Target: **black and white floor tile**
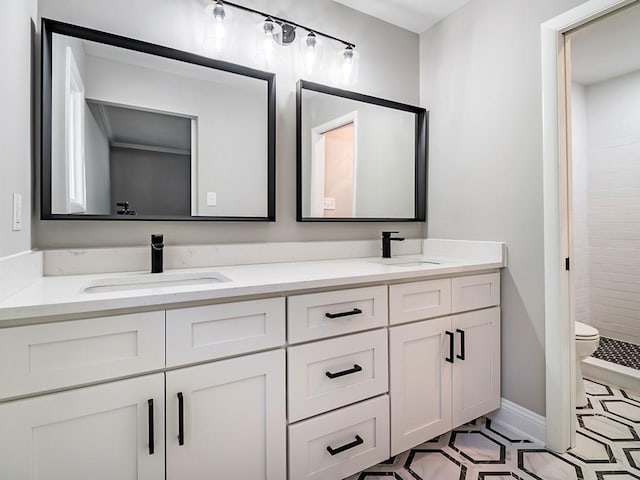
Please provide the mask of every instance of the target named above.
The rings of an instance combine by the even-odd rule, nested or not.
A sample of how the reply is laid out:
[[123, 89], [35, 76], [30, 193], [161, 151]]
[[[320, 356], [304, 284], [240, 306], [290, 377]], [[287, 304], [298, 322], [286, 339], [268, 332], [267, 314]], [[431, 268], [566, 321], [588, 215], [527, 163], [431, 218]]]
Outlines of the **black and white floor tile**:
[[585, 386], [589, 401], [587, 406], [577, 410], [578, 424], [576, 447], [565, 454], [557, 454], [483, 418], [467, 424], [351, 477], [346, 480], [375, 480], [385, 478], [396, 480], [640, 480], [640, 395], [586, 379]]
[[600, 337], [600, 341], [598, 349], [594, 352], [593, 357], [606, 361], [635, 369], [640, 370], [640, 345], [630, 343], [606, 337]]

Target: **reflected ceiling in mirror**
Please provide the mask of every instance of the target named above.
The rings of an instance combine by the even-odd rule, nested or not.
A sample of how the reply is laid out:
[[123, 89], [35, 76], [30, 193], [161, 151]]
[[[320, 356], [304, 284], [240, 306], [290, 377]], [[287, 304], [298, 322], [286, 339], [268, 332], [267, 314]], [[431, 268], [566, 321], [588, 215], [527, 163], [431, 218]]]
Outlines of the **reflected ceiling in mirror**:
[[297, 97], [297, 162], [298, 174], [297, 197], [297, 221], [424, 221], [426, 210], [427, 113], [425, 109], [300, 80], [298, 84]]
[[275, 75], [144, 42], [54, 21], [43, 18], [42, 31], [42, 219], [203, 220], [275, 220]]

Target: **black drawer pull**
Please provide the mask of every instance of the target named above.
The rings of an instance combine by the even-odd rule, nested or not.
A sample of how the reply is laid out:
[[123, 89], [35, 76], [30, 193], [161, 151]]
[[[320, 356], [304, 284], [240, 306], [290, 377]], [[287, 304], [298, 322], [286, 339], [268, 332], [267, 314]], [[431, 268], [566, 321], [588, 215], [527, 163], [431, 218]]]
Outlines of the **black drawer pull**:
[[446, 330], [446, 334], [449, 338], [449, 355], [450, 356], [446, 357], [446, 361], [450, 363], [454, 363], [454, 333]]
[[457, 328], [456, 332], [460, 334], [460, 354], [456, 356], [457, 358], [461, 360], [465, 360], [465, 331]]
[[354, 364], [353, 368], [334, 373], [330, 372], [326, 372], [326, 376], [332, 379], [359, 372], [362, 371], [362, 367], [357, 364]]
[[327, 446], [327, 451], [333, 456], [355, 447], [364, 443], [364, 440], [357, 434], [354, 441], [334, 449], [330, 446]]
[[354, 315], [361, 314], [362, 310], [358, 308], [354, 308], [353, 310], [345, 312], [335, 313], [336, 314], [329, 313], [325, 313], [325, 316], [331, 319], [336, 318]]
[[148, 433], [149, 455], [153, 455], [154, 453], [154, 403], [153, 399], [148, 399]]
[[182, 392], [177, 393], [178, 403], [178, 442], [180, 446], [184, 445], [184, 403], [183, 396]]

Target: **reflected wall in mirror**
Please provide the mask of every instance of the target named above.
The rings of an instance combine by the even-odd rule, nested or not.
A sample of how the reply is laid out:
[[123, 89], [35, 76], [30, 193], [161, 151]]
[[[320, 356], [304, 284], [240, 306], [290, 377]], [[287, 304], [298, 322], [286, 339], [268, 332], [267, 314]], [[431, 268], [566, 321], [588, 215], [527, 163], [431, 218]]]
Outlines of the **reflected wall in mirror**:
[[42, 219], [219, 220], [275, 220], [275, 80], [272, 74], [94, 30], [43, 19], [42, 30]]
[[298, 84], [297, 97], [297, 166], [298, 170], [297, 213], [298, 221], [425, 221], [426, 206], [427, 112], [422, 108], [337, 89], [301, 80]]

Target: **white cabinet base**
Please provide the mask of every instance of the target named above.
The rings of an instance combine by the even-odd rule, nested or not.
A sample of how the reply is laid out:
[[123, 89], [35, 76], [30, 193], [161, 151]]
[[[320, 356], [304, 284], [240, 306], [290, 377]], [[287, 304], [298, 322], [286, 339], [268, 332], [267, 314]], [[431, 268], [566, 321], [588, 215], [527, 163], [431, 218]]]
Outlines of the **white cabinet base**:
[[[453, 325], [457, 338], [455, 365], [453, 369], [453, 428], [501, 407], [500, 405], [500, 307], [492, 308], [453, 316]], [[465, 342], [465, 360], [458, 358], [461, 354], [461, 332], [464, 332]]]
[[[166, 372], [167, 414], [167, 480], [199, 480], [205, 478], [218, 478], [226, 480], [283, 480], [286, 476], [285, 359], [285, 350], [278, 350]], [[178, 393], [182, 393], [184, 445], [179, 445], [179, 409]]]
[[389, 458], [389, 397], [384, 395], [307, 420], [289, 426], [289, 480], [311, 479], [316, 480], [334, 480], [343, 478]]
[[391, 407], [391, 454], [396, 455], [444, 432], [450, 430], [452, 420], [451, 387], [451, 363], [444, 361], [449, 353], [449, 343], [445, 331], [450, 328], [451, 316], [438, 319], [390, 328], [390, 385]]
[[[165, 461], [164, 454], [164, 374], [155, 374], [142, 377], [0, 404], [0, 478], [15, 480], [45, 479], [50, 480], [155, 480], [164, 478]], [[154, 435], [154, 454], [149, 454], [149, 399], [153, 399]]]

